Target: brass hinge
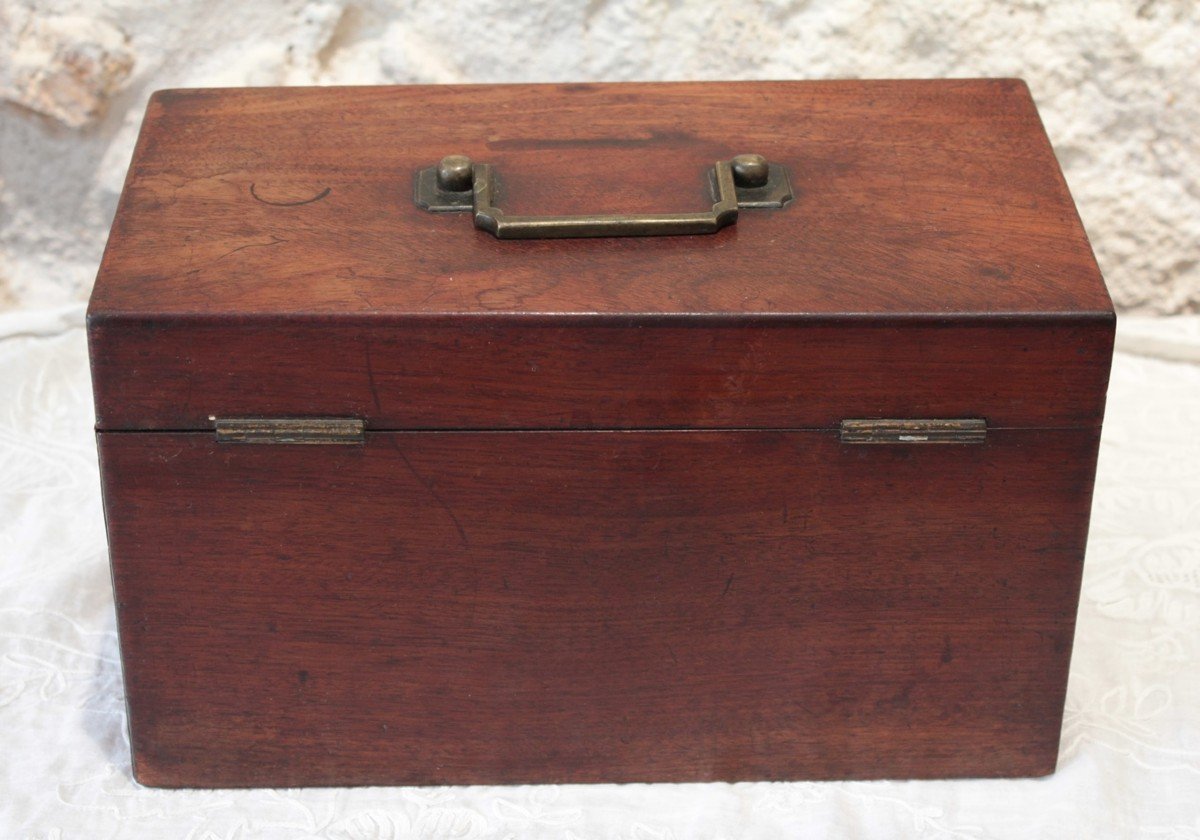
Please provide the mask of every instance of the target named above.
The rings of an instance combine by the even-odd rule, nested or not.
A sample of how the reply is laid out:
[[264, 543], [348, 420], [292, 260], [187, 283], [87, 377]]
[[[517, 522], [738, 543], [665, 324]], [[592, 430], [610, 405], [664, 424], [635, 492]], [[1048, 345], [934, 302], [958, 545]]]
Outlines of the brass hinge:
[[221, 443], [254, 444], [361, 444], [365, 442], [364, 421], [358, 418], [223, 418], [214, 420], [216, 440]]
[[975, 444], [985, 442], [987, 431], [986, 421], [982, 419], [886, 419], [872, 420], [855, 419], [841, 421], [840, 442], [847, 444]]

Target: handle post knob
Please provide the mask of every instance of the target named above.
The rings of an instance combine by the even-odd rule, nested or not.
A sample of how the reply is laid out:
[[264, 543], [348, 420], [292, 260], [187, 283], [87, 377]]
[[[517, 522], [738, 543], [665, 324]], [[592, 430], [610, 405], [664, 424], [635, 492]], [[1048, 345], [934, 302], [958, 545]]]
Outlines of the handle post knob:
[[462, 192], [472, 189], [474, 164], [467, 155], [453, 154], [445, 157], [441, 160], [437, 168], [437, 184], [441, 189], [451, 192]]

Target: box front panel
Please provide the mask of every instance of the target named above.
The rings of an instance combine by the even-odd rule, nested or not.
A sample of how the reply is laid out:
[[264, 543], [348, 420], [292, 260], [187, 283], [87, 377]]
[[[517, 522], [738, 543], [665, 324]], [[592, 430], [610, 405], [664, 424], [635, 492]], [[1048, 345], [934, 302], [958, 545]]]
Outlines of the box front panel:
[[648, 781], [1030, 775], [1054, 769], [1099, 430], [998, 430], [979, 445], [846, 445], [826, 431], [369, 433], [361, 446], [222, 445], [206, 433], [101, 433], [99, 440], [135, 765], [140, 781], [167, 786]]

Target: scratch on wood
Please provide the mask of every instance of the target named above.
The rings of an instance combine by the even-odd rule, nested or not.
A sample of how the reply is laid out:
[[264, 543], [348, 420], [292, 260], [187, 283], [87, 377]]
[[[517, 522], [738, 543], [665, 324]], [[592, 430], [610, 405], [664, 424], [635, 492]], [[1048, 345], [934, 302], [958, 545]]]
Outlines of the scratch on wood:
[[449, 505], [437, 492], [432, 482], [425, 479], [415, 468], [397, 443], [395, 445], [397, 453], [410, 472], [444, 511], [452, 522], [459, 534], [463, 545], [468, 546], [470, 541], [461, 523]]
[[327, 187], [313, 197], [296, 201], [286, 201], [284, 202], [265, 199], [258, 195], [255, 190], [255, 184], [251, 183], [249, 187], [249, 192], [254, 199], [262, 203], [273, 206], [286, 207], [290, 207], [303, 205], [315, 202], [323, 199], [331, 193], [331, 187]]
[[374, 373], [371, 348], [371, 344], [368, 340], [365, 344], [365, 361], [369, 387], [377, 414], [382, 415], [383, 412]]
[[365, 304], [369, 309], [374, 310], [379, 309], [373, 302], [364, 290], [360, 289], [355, 289], [354, 292], [355, 296]]
[[287, 242], [287, 238], [278, 237], [272, 235], [270, 242], [249, 243], [235, 248], [222, 254], [211, 262], [210, 265], [228, 257], [235, 253], [251, 248], [268, 247]]

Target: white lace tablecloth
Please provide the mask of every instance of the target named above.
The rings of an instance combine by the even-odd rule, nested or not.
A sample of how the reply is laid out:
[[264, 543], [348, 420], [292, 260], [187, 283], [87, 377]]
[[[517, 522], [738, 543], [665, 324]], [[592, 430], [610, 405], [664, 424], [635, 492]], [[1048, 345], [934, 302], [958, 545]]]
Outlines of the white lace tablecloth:
[[[158, 792], [132, 782], [93, 436], [81, 306], [58, 311], [0, 314], [0, 838], [239, 840], [246, 838], [389, 840], [393, 838], [775, 838], [791, 837], [1068, 838], [1109, 837], [1200, 838], [1200, 318], [1122, 321], [1112, 380], [1058, 771], [1045, 779], [997, 781], [338, 789]], [[237, 689], [214, 684], [213, 693]]]

